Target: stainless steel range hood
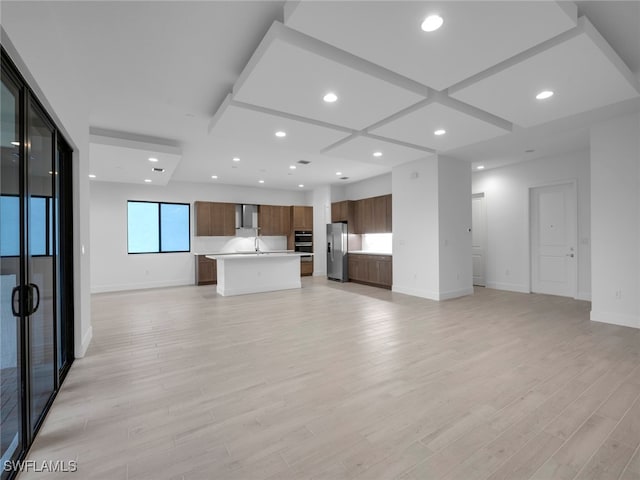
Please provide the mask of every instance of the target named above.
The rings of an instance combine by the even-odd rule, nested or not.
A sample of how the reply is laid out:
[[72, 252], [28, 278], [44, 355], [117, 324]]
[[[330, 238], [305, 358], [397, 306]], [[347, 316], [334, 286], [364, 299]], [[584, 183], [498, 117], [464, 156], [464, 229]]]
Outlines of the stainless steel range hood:
[[250, 204], [237, 204], [236, 207], [236, 230], [247, 229], [251, 229], [257, 231], [259, 229], [258, 224], [258, 206]]

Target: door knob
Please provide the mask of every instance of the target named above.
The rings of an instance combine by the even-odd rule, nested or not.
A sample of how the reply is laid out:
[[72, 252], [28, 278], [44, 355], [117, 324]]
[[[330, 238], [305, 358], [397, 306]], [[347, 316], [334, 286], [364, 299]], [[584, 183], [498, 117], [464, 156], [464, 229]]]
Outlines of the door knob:
[[573, 258], [574, 256], [574, 254], [572, 253], [568, 253], [570, 254], [566, 254], [566, 256]]

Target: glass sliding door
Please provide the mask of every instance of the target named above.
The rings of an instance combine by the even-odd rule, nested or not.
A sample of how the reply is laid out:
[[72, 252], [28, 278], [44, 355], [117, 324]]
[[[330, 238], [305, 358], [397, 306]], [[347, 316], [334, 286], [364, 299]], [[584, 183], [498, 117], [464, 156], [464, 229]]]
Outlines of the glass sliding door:
[[30, 422], [32, 433], [36, 430], [42, 416], [55, 389], [55, 378], [57, 367], [55, 355], [55, 308], [54, 255], [52, 242], [55, 222], [52, 208], [54, 177], [59, 174], [54, 167], [54, 129], [40, 109], [33, 102], [29, 102], [27, 113], [28, 120], [27, 137], [27, 171], [26, 182], [27, 216], [28, 220], [26, 232], [27, 242], [26, 268], [31, 305], [26, 313], [28, 317], [26, 322], [28, 342], [29, 372]]
[[73, 266], [72, 151], [1, 47], [0, 130], [0, 403], [0, 453], [1, 457], [0, 480], [13, 479], [18, 472], [15, 461], [23, 459], [33, 441], [45, 415], [73, 361]]
[[20, 90], [17, 85], [3, 70], [1, 79], [0, 102], [1, 127], [0, 134], [1, 163], [0, 178], [0, 327], [0, 451], [3, 466], [5, 461], [15, 459], [23, 448], [22, 423], [23, 413], [21, 393], [22, 377], [22, 342], [19, 298], [22, 281], [21, 262], [21, 214], [21, 142], [19, 117], [21, 102]]

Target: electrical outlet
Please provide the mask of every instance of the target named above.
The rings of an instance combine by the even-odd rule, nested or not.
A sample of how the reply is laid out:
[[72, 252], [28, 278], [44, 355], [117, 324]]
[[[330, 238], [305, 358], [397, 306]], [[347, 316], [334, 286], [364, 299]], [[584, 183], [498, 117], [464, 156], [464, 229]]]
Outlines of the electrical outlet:
[[619, 289], [615, 291], [615, 298], [617, 299], [621, 299], [622, 297], [622, 293], [620, 289]]
[[510, 270], [508, 269], [505, 270], [505, 275], [508, 276], [510, 275]]

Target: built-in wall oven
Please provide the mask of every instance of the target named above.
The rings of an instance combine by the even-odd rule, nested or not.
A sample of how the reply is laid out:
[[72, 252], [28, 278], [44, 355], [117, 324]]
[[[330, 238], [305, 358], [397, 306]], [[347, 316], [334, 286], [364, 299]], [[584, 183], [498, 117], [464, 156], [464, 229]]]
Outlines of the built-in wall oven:
[[[294, 248], [295, 252], [306, 253], [313, 253], [313, 236], [312, 231], [294, 231]], [[304, 255], [301, 257], [301, 261], [306, 262], [312, 262], [312, 255]]]

